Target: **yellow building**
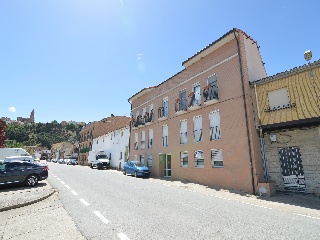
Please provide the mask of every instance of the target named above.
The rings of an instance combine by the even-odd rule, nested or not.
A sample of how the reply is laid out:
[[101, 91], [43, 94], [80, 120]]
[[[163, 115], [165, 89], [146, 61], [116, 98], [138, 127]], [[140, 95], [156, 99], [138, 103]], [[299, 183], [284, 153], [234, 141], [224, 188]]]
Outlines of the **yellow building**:
[[307, 64], [251, 83], [252, 96], [254, 96], [255, 115], [256, 129], [260, 132], [265, 174], [267, 180], [274, 181], [277, 190], [306, 192], [320, 195], [320, 186], [316, 183], [320, 183], [320, 111], [320, 60]]

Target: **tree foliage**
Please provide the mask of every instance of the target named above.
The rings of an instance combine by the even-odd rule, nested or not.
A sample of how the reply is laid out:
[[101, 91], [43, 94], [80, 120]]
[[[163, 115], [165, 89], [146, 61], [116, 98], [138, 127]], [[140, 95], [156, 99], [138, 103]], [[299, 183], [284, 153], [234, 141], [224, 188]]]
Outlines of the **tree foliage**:
[[7, 140], [6, 133], [5, 135], [6, 129], [6, 125], [5, 121], [1, 120], [0, 121], [0, 148], [6, 147], [5, 146], [5, 140]]
[[7, 126], [5, 131], [8, 138], [6, 142], [6, 147], [12, 147], [12, 145], [16, 146], [20, 144], [23, 146], [39, 146], [46, 147], [49, 149], [51, 149], [52, 144], [60, 142], [71, 141], [79, 141], [80, 133], [82, 126], [74, 123], [63, 125], [59, 124], [57, 121], [53, 121], [50, 123], [42, 123], [28, 124], [22, 125], [18, 123], [12, 123]]

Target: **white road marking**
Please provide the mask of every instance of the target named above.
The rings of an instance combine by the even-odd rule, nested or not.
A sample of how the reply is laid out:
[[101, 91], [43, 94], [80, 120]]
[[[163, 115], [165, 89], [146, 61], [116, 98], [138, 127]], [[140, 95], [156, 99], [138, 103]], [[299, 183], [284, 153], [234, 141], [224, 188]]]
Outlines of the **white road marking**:
[[109, 222], [109, 220], [108, 220], [101, 214], [97, 211], [94, 211], [94, 213], [100, 220], [106, 224], [110, 223]]
[[79, 200], [86, 206], [88, 206], [91, 205], [82, 198], [80, 199]]
[[75, 195], [79, 195], [73, 190], [70, 192], [74, 194]]
[[53, 176], [56, 178], [57, 178], [57, 176]]
[[69, 189], [71, 188], [67, 185], [65, 185], [67, 189]]
[[60, 180], [60, 178], [57, 178], [57, 180]]
[[119, 233], [117, 234], [120, 239], [123, 240], [130, 240], [125, 234], [121, 232], [122, 233]]
[[65, 184], [63, 181], [59, 181], [63, 184]]

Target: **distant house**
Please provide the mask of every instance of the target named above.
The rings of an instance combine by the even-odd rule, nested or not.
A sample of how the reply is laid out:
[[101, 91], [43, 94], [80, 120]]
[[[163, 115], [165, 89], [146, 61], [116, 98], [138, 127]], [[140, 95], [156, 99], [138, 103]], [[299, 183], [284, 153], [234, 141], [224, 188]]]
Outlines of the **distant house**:
[[320, 196], [320, 110], [320, 59], [314, 63], [298, 67], [275, 75], [251, 82], [252, 95], [256, 96], [253, 102], [255, 109], [256, 125], [261, 137], [261, 146], [263, 154], [264, 170], [265, 179], [276, 182], [276, 189], [280, 191], [290, 191], [312, 193]]
[[153, 176], [178, 179], [202, 184], [215, 187], [251, 193], [255, 193], [259, 182], [264, 180], [259, 137], [255, 128], [252, 101], [249, 82], [267, 77], [257, 43], [249, 35], [238, 29], [233, 29], [183, 62], [184, 69], [156, 86], [143, 89], [129, 98], [131, 105], [132, 128], [130, 136], [130, 158], [143, 162], [150, 167]]
[[92, 151], [92, 148], [93, 140], [103, 135], [130, 124], [130, 118], [125, 116], [117, 116], [111, 115], [111, 116], [103, 119], [99, 121], [95, 121], [84, 126], [80, 132], [80, 138], [79, 147], [80, 151], [78, 160], [79, 164], [84, 165], [88, 165], [88, 154], [91, 149]]
[[119, 129], [114, 130], [96, 138], [92, 140], [92, 150], [103, 151], [106, 153], [110, 160], [110, 166], [114, 168], [121, 169], [124, 164], [128, 159], [129, 155], [129, 150], [130, 128], [130, 123], [128, 123], [128, 124]]

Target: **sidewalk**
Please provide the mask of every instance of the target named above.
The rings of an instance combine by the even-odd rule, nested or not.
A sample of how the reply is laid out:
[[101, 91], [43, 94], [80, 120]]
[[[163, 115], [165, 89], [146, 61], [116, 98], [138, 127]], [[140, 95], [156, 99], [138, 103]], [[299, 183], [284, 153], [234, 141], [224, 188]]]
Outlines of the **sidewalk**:
[[5, 240], [9, 239], [13, 240], [44, 239], [68, 239], [72, 240], [85, 239], [79, 231], [73, 221], [64, 208], [58, 197], [58, 193], [51, 187], [47, 181], [42, 181], [35, 188], [19, 187], [0, 187], [0, 239]]

